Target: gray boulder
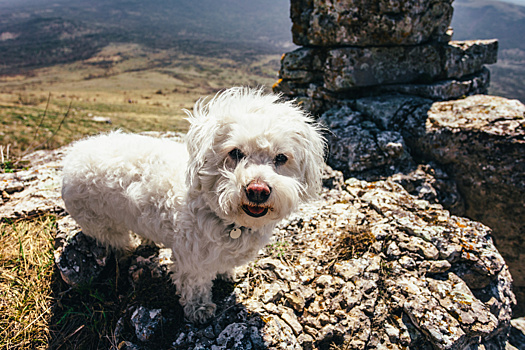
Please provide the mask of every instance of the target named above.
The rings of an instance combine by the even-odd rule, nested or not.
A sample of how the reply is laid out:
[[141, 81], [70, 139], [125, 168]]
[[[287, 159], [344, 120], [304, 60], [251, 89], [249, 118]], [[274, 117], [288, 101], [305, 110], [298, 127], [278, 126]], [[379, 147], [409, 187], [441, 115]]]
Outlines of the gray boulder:
[[518, 315], [525, 315], [525, 271], [523, 266], [525, 246], [522, 238], [525, 233], [525, 106], [518, 101], [492, 96], [473, 96], [462, 100], [434, 103], [428, 112], [425, 124], [422, 125], [417, 137], [406, 140], [415, 151], [442, 165], [455, 180], [465, 201], [465, 215], [489, 226], [493, 229], [498, 248], [507, 262], [514, 278], [515, 290], [520, 302], [516, 311]]
[[301, 46], [332, 46], [336, 45], [359, 46], [372, 46], [415, 45], [435, 40], [440, 41], [448, 41], [451, 35], [448, 31], [453, 12], [452, 0], [440, 1], [435, 0], [407, 1], [397, 1], [381, 0], [373, 2], [366, 0], [354, 0], [334, 2], [328, 1], [298, 0], [291, 0], [291, 17], [293, 24], [292, 30], [294, 43]]
[[[456, 214], [480, 221], [492, 228], [498, 248], [507, 262], [514, 277], [515, 291], [519, 302], [515, 310], [517, 315], [524, 314], [525, 284], [521, 252], [525, 250], [521, 238], [525, 230], [525, 208], [522, 203], [525, 193], [525, 163], [519, 160], [525, 159], [525, 106], [518, 101], [491, 96], [476, 95], [460, 100], [433, 103], [429, 100], [409, 96], [383, 95], [341, 102], [342, 106], [324, 113], [321, 118], [332, 131], [328, 134], [330, 154], [327, 162], [333, 167], [342, 170], [345, 175], [370, 180], [389, 178], [401, 184], [412, 194], [420, 198], [445, 205]], [[370, 130], [374, 130], [374, 135], [395, 134], [399, 144], [404, 146], [403, 157], [388, 157], [371, 136]]]

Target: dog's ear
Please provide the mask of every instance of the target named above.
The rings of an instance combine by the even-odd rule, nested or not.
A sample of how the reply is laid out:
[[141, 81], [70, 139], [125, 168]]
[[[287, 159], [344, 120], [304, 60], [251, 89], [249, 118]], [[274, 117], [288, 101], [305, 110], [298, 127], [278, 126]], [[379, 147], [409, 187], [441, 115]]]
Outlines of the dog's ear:
[[195, 103], [193, 112], [186, 110], [185, 111], [188, 116], [187, 120], [190, 122], [190, 127], [186, 137], [186, 143], [189, 156], [188, 166], [186, 172], [186, 181], [190, 190], [202, 191], [202, 185], [199, 173], [206, 164], [207, 154], [212, 148], [217, 125], [207, 114], [207, 107], [205, 104], [205, 99], [201, 99]]
[[303, 173], [303, 181], [304, 190], [300, 197], [304, 201], [317, 198], [320, 194], [322, 182], [322, 175], [324, 167], [324, 158], [326, 147], [326, 142], [322, 134], [323, 129], [321, 125], [315, 122], [310, 118], [305, 116], [305, 122], [300, 125], [296, 130], [301, 148], [299, 160], [302, 173]]

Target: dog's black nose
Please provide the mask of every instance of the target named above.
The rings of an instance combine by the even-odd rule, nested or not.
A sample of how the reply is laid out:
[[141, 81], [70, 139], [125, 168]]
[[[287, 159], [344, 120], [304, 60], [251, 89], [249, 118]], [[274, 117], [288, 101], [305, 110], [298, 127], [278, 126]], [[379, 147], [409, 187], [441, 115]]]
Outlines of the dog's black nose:
[[256, 181], [252, 181], [247, 187], [245, 191], [248, 199], [252, 202], [258, 204], [266, 202], [271, 194], [271, 190], [268, 185], [262, 182]]

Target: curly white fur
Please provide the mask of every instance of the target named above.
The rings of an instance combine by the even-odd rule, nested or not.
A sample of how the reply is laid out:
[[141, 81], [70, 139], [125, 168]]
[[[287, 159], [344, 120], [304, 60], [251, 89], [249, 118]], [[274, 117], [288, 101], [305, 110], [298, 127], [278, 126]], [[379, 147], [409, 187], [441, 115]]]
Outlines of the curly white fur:
[[[75, 144], [64, 161], [62, 195], [68, 211], [82, 228], [84, 233], [109, 246], [126, 250], [134, 244], [130, 231], [172, 248], [174, 260], [172, 278], [177, 288], [186, 317], [193, 322], [205, 322], [213, 315], [216, 308], [211, 299], [212, 280], [219, 275], [230, 275], [235, 267], [250, 261], [269, 240], [275, 224], [293, 212], [301, 202], [316, 196], [320, 188], [325, 143], [315, 123], [291, 102], [280, 101], [279, 96], [245, 88], [232, 88], [218, 94], [208, 102], [201, 100], [196, 103], [192, 114], [187, 111], [191, 125], [186, 141], [187, 151], [183, 144], [168, 140], [116, 132], [86, 139]], [[235, 227], [243, 231], [238, 239], [229, 234]]]

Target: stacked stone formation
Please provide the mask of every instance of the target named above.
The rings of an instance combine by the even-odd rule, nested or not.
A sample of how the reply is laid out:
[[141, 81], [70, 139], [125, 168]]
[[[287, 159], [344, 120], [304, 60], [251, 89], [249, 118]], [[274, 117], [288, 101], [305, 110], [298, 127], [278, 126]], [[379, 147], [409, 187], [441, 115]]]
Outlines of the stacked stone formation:
[[294, 43], [302, 47], [292, 52], [284, 54], [281, 63], [280, 78], [273, 90], [303, 103], [306, 109], [319, 113], [333, 102], [341, 99], [395, 92], [417, 95], [435, 100], [447, 100], [474, 94], [486, 93], [489, 83], [489, 71], [483, 66], [497, 61], [498, 40], [451, 41], [452, 31], [449, 27], [453, 14], [452, 0], [393, 1], [389, 0], [350, 0], [334, 2], [323, 0], [291, 0], [292, 28]]

